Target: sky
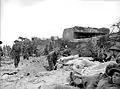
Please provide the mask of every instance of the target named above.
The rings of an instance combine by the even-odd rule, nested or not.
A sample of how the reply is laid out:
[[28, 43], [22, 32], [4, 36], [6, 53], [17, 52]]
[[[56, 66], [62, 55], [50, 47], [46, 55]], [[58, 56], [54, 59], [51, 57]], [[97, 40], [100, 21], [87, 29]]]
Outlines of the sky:
[[5, 44], [12, 45], [14, 40], [18, 39], [19, 36], [30, 38], [33, 37], [48, 38], [52, 36], [57, 36], [62, 37], [63, 31], [66, 28], [68, 28], [76, 26], [91, 27], [95, 27], [99, 28], [102, 27], [106, 27], [110, 28], [112, 24], [114, 24], [120, 16], [120, 1], [118, 0], [1, 0], [1, 35], [0, 40], [4, 41], [3, 42], [3, 46]]

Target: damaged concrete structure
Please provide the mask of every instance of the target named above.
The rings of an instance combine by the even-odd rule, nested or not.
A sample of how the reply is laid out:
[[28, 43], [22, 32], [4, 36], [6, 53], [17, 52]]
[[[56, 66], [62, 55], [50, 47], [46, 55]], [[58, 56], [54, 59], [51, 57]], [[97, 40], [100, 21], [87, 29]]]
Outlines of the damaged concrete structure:
[[107, 28], [101, 28], [97, 29], [99, 28], [84, 27], [74, 26], [76, 27], [68, 28], [64, 29], [63, 35], [63, 39], [67, 40], [72, 41], [72, 42], [77, 40], [78, 42], [78, 40], [90, 38], [103, 35], [109, 34], [110, 30]]

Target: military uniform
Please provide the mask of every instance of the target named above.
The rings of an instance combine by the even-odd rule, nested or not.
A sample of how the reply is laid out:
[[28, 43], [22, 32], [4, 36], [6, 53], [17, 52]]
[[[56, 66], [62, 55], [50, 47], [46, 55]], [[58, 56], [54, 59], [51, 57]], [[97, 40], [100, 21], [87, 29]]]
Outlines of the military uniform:
[[67, 56], [66, 57], [71, 55], [71, 53], [70, 49], [64, 49], [63, 52], [63, 56]]
[[50, 71], [53, 70], [56, 64], [57, 58], [57, 53], [54, 51], [53, 51], [49, 53], [47, 57], [48, 62]]
[[0, 47], [0, 67], [1, 65], [1, 57], [3, 53], [1, 46]]
[[44, 55], [48, 55], [48, 51], [49, 53], [48, 49], [48, 45], [46, 45], [44, 49]]
[[18, 42], [19, 41], [13, 41], [16, 43], [12, 46], [11, 55], [12, 53], [12, 58], [14, 58], [14, 64], [15, 68], [17, 68], [20, 61], [21, 48]]
[[[108, 75], [109, 75], [109, 78], [104, 82], [103, 81], [99, 81], [98, 86], [96, 89], [120, 89], [120, 65], [117, 65], [116, 67], [110, 69], [110, 71], [109, 71]], [[115, 77], [114, 73], [116, 72], [119, 73], [116, 75], [117, 76], [117, 78]], [[116, 80], [113, 80], [113, 78]], [[118, 74], [119, 74], [119, 75]], [[114, 76], [114, 77], [113, 77]], [[115, 81], [115, 82], [114, 81]], [[117, 82], [116, 82], [117, 81]], [[119, 81], [119, 82], [118, 82]]]
[[22, 49], [23, 58], [29, 60], [29, 49], [28, 45], [24, 45]]
[[[113, 81], [112, 77], [114, 73], [115, 72], [119, 72], [120, 75], [120, 66], [119, 68], [120, 65], [116, 64], [118, 65], [110, 65], [113, 66], [109, 69], [107, 74], [108, 76], [104, 78], [104, 77], [101, 79], [99, 81], [96, 85], [96, 87], [92, 88], [86, 88], [89, 89], [120, 89], [120, 76], [119, 79], [119, 80], [116, 80], [119, 81], [119, 83], [119, 84], [118, 84], [114, 82]], [[114, 78], [116, 79], [118, 79], [118, 78]], [[110, 67], [109, 65], [108, 67]], [[114, 68], [114, 66], [115, 66], [115, 67]]]
[[52, 46], [54, 46], [52, 42], [50, 42], [48, 46], [48, 50], [49, 52], [53, 51], [54, 47]]
[[120, 46], [118, 45], [114, 45], [116, 46], [112, 46], [109, 50], [113, 51], [113, 52], [114, 53], [114, 51], [118, 52], [117, 54], [112, 54], [110, 57], [111, 57], [111, 61], [116, 61], [119, 57], [120, 59]]
[[120, 86], [119, 86], [115, 84], [109, 83], [108, 81], [110, 80], [105, 80], [107, 81], [103, 80], [99, 82], [96, 89], [120, 89]]
[[[2, 47], [0, 45], [0, 68], [1, 66], [1, 57], [3, 53]], [[2, 41], [0, 41], [0, 44], [2, 44]]]
[[[88, 89], [99, 89], [103, 88], [104, 89], [103, 87], [107, 85], [111, 85], [110, 84], [111, 79], [110, 76], [108, 76], [110, 69], [117, 67], [117, 64], [115, 63], [111, 63], [113, 64], [109, 64], [106, 68], [106, 70], [104, 74], [100, 73], [101, 74], [96, 74], [92, 76], [80, 76], [79, 74], [79, 77], [82, 77], [78, 79], [80, 80], [81, 78], [82, 82], [80, 83], [81, 82], [76, 83], [75, 78], [76, 78], [75, 74], [73, 74], [71, 75], [70, 73], [70, 78], [71, 76], [70, 81], [70, 85], [76, 86], [76, 85], [79, 87], [80, 87], [80, 89], [82, 88], [80, 86], [78, 86], [79, 85], [83, 84], [83, 88]], [[72, 85], [71, 83], [72, 81]]]

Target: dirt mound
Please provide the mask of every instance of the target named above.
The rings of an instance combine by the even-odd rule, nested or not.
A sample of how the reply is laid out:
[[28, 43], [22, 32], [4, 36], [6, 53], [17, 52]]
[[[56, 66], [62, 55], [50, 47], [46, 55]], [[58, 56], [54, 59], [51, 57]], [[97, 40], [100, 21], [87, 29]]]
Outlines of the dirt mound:
[[[28, 60], [23, 60], [22, 58], [19, 64], [18, 68], [15, 69], [13, 64], [7, 65], [8, 66], [4, 65], [3, 65], [1, 71], [0, 69], [0, 73], [2, 71], [1, 76], [0, 77], [0, 85], [1, 89], [38, 89], [44, 85], [45, 86], [50, 85], [61, 84], [65, 84], [67, 82], [66, 79], [68, 76], [69, 78], [69, 71], [65, 71], [64, 69], [51, 71], [46, 71], [45, 67], [43, 66], [48, 66], [48, 64], [46, 59], [47, 58], [43, 56], [41, 57], [32, 57]], [[2, 70], [4, 70], [3, 72]]]

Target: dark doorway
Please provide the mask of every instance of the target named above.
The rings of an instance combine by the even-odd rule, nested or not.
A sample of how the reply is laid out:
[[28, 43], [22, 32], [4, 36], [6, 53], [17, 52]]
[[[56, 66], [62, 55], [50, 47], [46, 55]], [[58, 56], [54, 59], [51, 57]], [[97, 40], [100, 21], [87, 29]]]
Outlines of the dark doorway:
[[90, 33], [78, 32], [74, 32], [74, 38], [77, 39], [86, 38], [90, 38], [95, 36], [102, 35], [101, 33]]

